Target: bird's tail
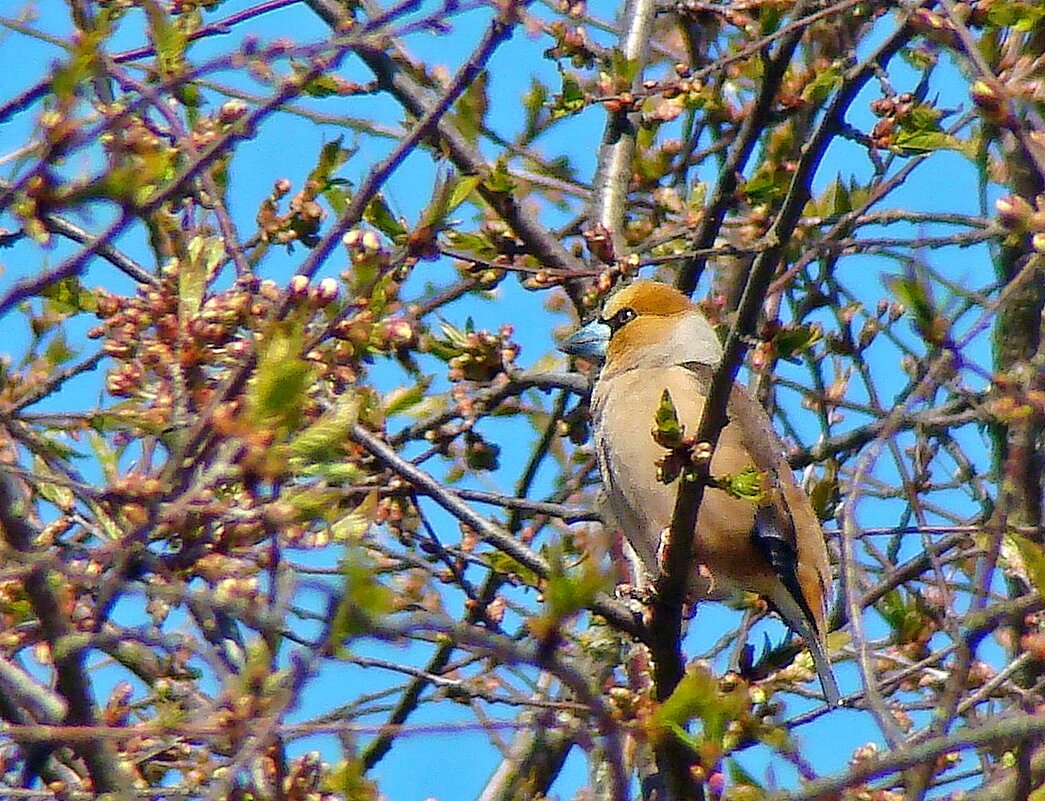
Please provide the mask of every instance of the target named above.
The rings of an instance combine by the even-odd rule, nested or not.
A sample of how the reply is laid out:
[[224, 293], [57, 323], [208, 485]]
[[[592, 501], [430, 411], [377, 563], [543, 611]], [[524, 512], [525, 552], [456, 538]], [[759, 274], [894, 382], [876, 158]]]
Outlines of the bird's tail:
[[826, 640], [817, 629], [815, 622], [811, 622], [794, 598], [781, 585], [780, 590], [768, 599], [781, 615], [786, 623], [804, 639], [813, 659], [815, 669], [822, 686], [827, 704], [833, 707], [841, 704], [841, 695], [826, 650]]
[[841, 695], [829, 660], [826, 651], [823, 639], [810, 632], [803, 635], [813, 659], [814, 665], [824, 692], [827, 704], [832, 707], [841, 705]]

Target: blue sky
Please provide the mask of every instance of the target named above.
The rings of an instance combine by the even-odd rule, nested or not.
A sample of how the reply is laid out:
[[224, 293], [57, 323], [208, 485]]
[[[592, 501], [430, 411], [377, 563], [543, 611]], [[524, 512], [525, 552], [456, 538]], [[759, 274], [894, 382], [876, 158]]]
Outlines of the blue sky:
[[[237, 151], [231, 176], [231, 212], [241, 230], [251, 230], [258, 200], [268, 194], [275, 180], [285, 176], [298, 186], [308, 173], [322, 144], [345, 134], [345, 144], [360, 147], [344, 169], [347, 176], [357, 177], [395, 146], [395, 139], [380, 140], [283, 114]], [[467, 798], [475, 795], [496, 762], [484, 735], [451, 734], [436, 748], [424, 737], [405, 738], [375, 772], [383, 791], [390, 799]], [[503, 283], [496, 303], [465, 300], [444, 313], [457, 326], [470, 316], [478, 327], [496, 329], [503, 321], [514, 322], [523, 350], [519, 361], [524, 368], [549, 350], [554, 338], [551, 328], [527, 323], [545, 318], [540, 295], [524, 291], [512, 279]], [[491, 61], [490, 120], [496, 130], [509, 135], [521, 124], [517, 98], [535, 74], [554, 88], [558, 82], [552, 62], [534, 58], [535, 44], [522, 32]], [[955, 153], [934, 157], [935, 169], [907, 183], [891, 200], [889, 205], [977, 214], [978, 200], [967, 188], [975, 185], [975, 168]], [[877, 736], [865, 713], [842, 709], [801, 729], [802, 755], [820, 770], [839, 770], [856, 747]], [[0, 36], [0, 61], [19, 68], [0, 71], [0, 98], [8, 98], [40, 78], [59, 51], [57, 47], [8, 32]], [[490, 13], [480, 8], [461, 17], [448, 37], [417, 34], [408, 41], [412, 53], [454, 70], [471, 49]], [[550, 156], [567, 155], [579, 175], [591, 180], [603, 113], [594, 108], [570, 121], [567, 127], [539, 146]], [[391, 179], [384, 193], [395, 212], [415, 220], [436, 176], [426, 155], [410, 157]], [[305, 7], [291, 7], [244, 25], [264, 41], [285, 36], [300, 44], [325, 40], [329, 32]], [[948, 277], [982, 286], [992, 281], [986, 249], [974, 248], [943, 258], [928, 252], [924, 257]], [[372, 671], [326, 665], [316, 687], [322, 688], [321, 709], [343, 694], [347, 702], [363, 686], [385, 682]], [[340, 105], [338, 100], [302, 102], [323, 111], [352, 114], [397, 129], [403, 120], [395, 102], [380, 96]], [[848, 258], [844, 269], [868, 307], [889, 294], [879, 278], [883, 268], [880, 258]], [[853, 144], [833, 147], [815, 185], [822, 189], [838, 175], [866, 177], [871, 166]], [[697, 653], [736, 623], [734, 614], [709, 606], [694, 621], [688, 645]], [[39, 270], [39, 251], [23, 243], [0, 253], [0, 293], [16, 279]], [[0, 127], [0, 158], [33, 134], [36, 109], [16, 115]], [[35, 24], [63, 39], [70, 27], [64, 1], [40, 0]], [[964, 82], [952, 66], [941, 67], [945, 79], [936, 82], [943, 106], [968, 106]], [[6, 336], [3, 351], [17, 360], [29, 341], [17, 315], [0, 322]], [[587, 781], [583, 761], [575, 755], [557, 791], [562, 798]], [[130, 288], [128, 280], [97, 264], [85, 275], [88, 286], [103, 283], [117, 290]], [[301, 248], [292, 256], [276, 256], [265, 265], [271, 277], [285, 280], [303, 257]], [[121, 27], [116, 47], [135, 47], [144, 41], [142, 27], [133, 13]], [[446, 283], [454, 274], [447, 263], [424, 264], [413, 280]], [[202, 59], [227, 52], [233, 45], [223, 36], [194, 45], [192, 53]], [[418, 711], [416, 723], [451, 722], [451, 705], [443, 704]], [[100, 372], [79, 381], [77, 403], [100, 396]], [[868, 506], [862, 525], [887, 526], [893, 523], [885, 506]], [[131, 254], [146, 254], [142, 232], [132, 230], [118, 242]], [[502, 471], [489, 479], [498, 489], [509, 489], [519, 465], [508, 461]], [[755, 748], [740, 759], [757, 777], [765, 766], [765, 752]], [[854, 688], [857, 676], [851, 661], [837, 666], [843, 688]], [[357, 62], [349, 61], [341, 73], [350, 80], [369, 80], [369, 73]], [[893, 77], [898, 91], [911, 90], [918, 76], [901, 69]], [[401, 380], [397, 372], [376, 370], [378, 385], [390, 388]], [[906, 379], [897, 369], [883, 386], [886, 395], [902, 387]], [[229, 0], [210, 19], [230, 14], [252, 3]], [[590, 3], [591, 13], [611, 20], [614, 6], [607, 3]], [[428, 510], [436, 527], [457, 528], [454, 522], [435, 509]], [[52, 265], [73, 251], [59, 242], [48, 255]], [[867, 127], [874, 123], [858, 103], [851, 122]], [[792, 784], [795, 776], [778, 763], [773, 771], [782, 785]], [[983, 336], [971, 351], [983, 363], [988, 343]], [[550, 226], [563, 222], [567, 216], [551, 210], [544, 218]], [[320, 275], [337, 275], [341, 267], [333, 257]], [[295, 716], [305, 717], [315, 711], [307, 699]], [[784, 366], [784, 372], [800, 377], [803, 368]], [[67, 395], [40, 409], [61, 408]], [[776, 640], [783, 630], [773, 623], [767, 628]], [[883, 459], [880, 475], [895, 480]], [[328, 759], [336, 758], [329, 740], [324, 742]], [[0, 164], [0, 177], [6, 177], [12, 167]], [[760, 645], [761, 627], [749, 639]], [[105, 219], [86, 221], [99, 229]], [[496, 421], [480, 428], [497, 431]]]

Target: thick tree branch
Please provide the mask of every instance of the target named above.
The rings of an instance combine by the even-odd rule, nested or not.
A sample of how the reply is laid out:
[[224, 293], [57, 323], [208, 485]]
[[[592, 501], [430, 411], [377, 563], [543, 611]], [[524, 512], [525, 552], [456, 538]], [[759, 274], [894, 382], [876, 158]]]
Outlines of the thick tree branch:
[[[34, 564], [36, 532], [28, 521], [27, 501], [8, 472], [0, 466], [0, 533], [9, 548], [32, 566], [24, 581], [25, 590], [39, 624], [44, 639], [51, 647], [58, 694], [63, 698], [66, 706], [64, 724], [94, 726], [97, 722], [92, 687], [84, 668], [82, 651], [61, 651], [56, 647], [60, 641], [74, 633], [54, 573], [42, 563]], [[101, 739], [83, 741], [77, 749], [86, 764], [96, 793], [113, 793], [125, 791], [130, 787], [129, 778], [122, 770], [118, 754], [112, 743]], [[50, 742], [50, 748], [58, 747], [60, 743]]]

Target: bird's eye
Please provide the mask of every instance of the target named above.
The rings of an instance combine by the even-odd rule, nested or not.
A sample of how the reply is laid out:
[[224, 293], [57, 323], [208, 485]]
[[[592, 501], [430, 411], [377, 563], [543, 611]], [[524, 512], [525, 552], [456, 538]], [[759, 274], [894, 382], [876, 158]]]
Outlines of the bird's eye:
[[637, 316], [635, 310], [629, 307], [625, 307], [618, 311], [613, 317], [606, 321], [614, 333]]

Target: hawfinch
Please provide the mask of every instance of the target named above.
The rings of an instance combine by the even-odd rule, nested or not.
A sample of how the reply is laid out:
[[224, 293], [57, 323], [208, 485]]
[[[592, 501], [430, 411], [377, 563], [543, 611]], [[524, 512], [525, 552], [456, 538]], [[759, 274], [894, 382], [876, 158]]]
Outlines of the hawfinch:
[[[667, 485], [658, 480], [657, 462], [668, 452], [655, 441], [652, 431], [664, 390], [669, 392], [679, 421], [691, 437], [697, 430], [713, 373], [722, 357], [722, 346], [708, 321], [682, 293], [662, 283], [638, 281], [617, 292], [607, 301], [601, 315], [574, 333], [560, 347], [566, 353], [604, 362], [592, 392], [591, 409], [598, 462], [611, 511], [647, 575], [639, 580], [658, 575], [662, 535], [671, 525], [679, 478]], [[838, 704], [839, 692], [825, 651], [826, 606], [831, 576], [823, 532], [806, 494], [798, 487], [765, 409], [736, 384], [726, 407], [729, 422], [722, 431], [711, 462], [711, 477], [720, 479], [756, 470], [764, 490], [751, 496], [711, 486], [706, 488], [697, 518], [694, 547], [696, 561], [690, 590], [697, 598], [748, 591], [762, 595], [808, 645], [829, 704]]]

